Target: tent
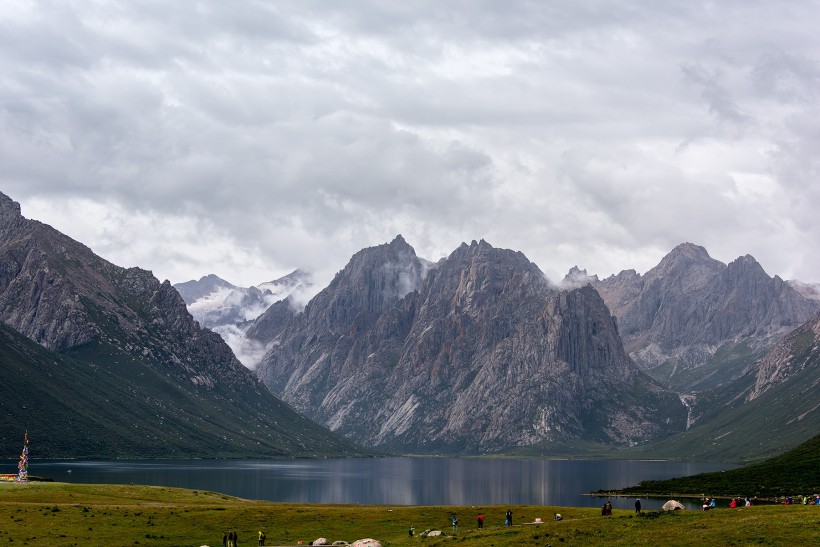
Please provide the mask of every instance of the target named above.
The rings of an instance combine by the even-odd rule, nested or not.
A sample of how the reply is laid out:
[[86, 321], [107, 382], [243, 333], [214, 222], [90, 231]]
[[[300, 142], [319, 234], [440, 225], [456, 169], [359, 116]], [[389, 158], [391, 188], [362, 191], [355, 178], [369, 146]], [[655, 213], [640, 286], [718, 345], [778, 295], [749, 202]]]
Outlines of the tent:
[[663, 504], [662, 509], [665, 511], [684, 510], [685, 508], [681, 503], [675, 500], [670, 500]]

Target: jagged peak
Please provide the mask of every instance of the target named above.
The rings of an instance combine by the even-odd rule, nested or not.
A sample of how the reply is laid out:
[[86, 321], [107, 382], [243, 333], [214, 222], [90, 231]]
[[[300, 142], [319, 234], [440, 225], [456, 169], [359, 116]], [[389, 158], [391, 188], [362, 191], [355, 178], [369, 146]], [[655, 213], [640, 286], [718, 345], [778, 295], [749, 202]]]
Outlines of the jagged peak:
[[706, 249], [702, 246], [688, 242], [684, 242], [676, 246], [666, 257], [677, 256], [685, 256], [689, 258], [698, 258], [706, 260], [711, 258]]
[[635, 269], [627, 269], [623, 270], [616, 274], [611, 274], [602, 281], [607, 282], [620, 281], [620, 282], [636, 280], [640, 280], [641, 276]]
[[395, 238], [388, 244], [392, 246], [394, 245], [399, 246], [399, 245], [403, 246], [408, 245], [408, 244], [401, 234], [397, 234]]
[[232, 284], [229, 282], [221, 278], [215, 274], [207, 274], [199, 279], [199, 283], [208, 282], [219, 282], [227, 284]]
[[13, 200], [8, 196], [1, 192], [0, 193], [0, 218], [6, 215], [10, 215], [21, 216], [21, 208], [19, 203]]
[[581, 269], [576, 265], [572, 267], [564, 277], [561, 284], [563, 288], [575, 288], [598, 282], [599, 280], [597, 275], [589, 275], [586, 269]]
[[751, 254], [746, 254], [735, 259], [729, 264], [751, 264], [749, 265], [760, 264]]
[[728, 264], [728, 270], [731, 272], [735, 271], [752, 272], [762, 274], [769, 277], [763, 268], [753, 256], [747, 254], [737, 258]]
[[724, 264], [710, 257], [710, 256], [704, 247], [687, 242], [676, 246], [671, 252], [664, 256], [658, 265], [650, 271], [656, 274], [673, 270], [678, 270], [696, 265], [709, 265], [716, 267], [725, 268]]
[[20, 204], [4, 194], [0, 191], [0, 233], [8, 233], [23, 224], [25, 220], [21, 213], [21, 208]]

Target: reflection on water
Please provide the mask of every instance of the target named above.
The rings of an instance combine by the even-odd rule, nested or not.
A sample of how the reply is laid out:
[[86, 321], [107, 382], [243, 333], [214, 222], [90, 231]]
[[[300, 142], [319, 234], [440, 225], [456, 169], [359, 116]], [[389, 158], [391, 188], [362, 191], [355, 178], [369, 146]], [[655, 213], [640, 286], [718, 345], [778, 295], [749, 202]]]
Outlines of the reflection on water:
[[[516, 504], [578, 506], [599, 506], [603, 503], [599, 498], [583, 496], [585, 492], [626, 487], [648, 479], [660, 479], [732, 468], [730, 464], [650, 461], [586, 461], [518, 459], [436, 458], [380, 458], [370, 459], [288, 460], [84, 461], [31, 461], [29, 474], [53, 478], [58, 481], [84, 483], [147, 484], [215, 491], [245, 498], [286, 502], [399, 505], [493, 505]], [[630, 508], [635, 500], [614, 498], [614, 507]], [[658, 509], [664, 500], [644, 500], [644, 510]], [[10, 462], [2, 468], [12, 467], [15, 462]]]

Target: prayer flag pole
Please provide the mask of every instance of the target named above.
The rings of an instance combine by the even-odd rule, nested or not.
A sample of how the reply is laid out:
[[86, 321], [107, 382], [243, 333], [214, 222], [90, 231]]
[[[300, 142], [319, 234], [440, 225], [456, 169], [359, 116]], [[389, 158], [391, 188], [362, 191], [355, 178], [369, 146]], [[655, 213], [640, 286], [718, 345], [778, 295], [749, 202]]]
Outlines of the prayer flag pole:
[[24, 446], [20, 458], [18, 465], [18, 473], [17, 482], [27, 483], [29, 479], [28, 478], [28, 441], [27, 430], [24, 439]]

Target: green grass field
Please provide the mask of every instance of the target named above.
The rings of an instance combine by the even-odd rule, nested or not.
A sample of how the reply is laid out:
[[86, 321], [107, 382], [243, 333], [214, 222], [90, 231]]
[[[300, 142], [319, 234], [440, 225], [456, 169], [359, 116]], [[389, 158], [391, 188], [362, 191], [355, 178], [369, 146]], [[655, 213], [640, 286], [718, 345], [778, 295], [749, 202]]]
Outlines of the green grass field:
[[[564, 545], [689, 545], [701, 543], [711, 545], [777, 545], [814, 544], [820, 534], [820, 506], [762, 506], [739, 509], [719, 509], [707, 512], [685, 511], [663, 514], [648, 512], [637, 518], [632, 511], [615, 510], [612, 517], [601, 517], [598, 509], [531, 506], [512, 506], [516, 526], [503, 527], [503, 515], [508, 507], [421, 507], [300, 504], [296, 505], [245, 500], [217, 493], [163, 487], [50, 483], [35, 482], [27, 484], [0, 483], [0, 545], [63, 546], [186, 546], [220, 546], [224, 530], [237, 530], [240, 546], [256, 545], [258, 530], [266, 532], [269, 546], [307, 545], [319, 537], [350, 542], [364, 538], [375, 538], [385, 546], [442, 546], [449, 545], [494, 547]], [[418, 534], [427, 528], [443, 530], [449, 535], [437, 538], [418, 538]], [[452, 534], [449, 518], [454, 511], [459, 515], [460, 530]], [[483, 530], [477, 530], [474, 517], [481, 510], [487, 519]], [[551, 518], [557, 510], [565, 520], [556, 523]], [[417, 536], [410, 539], [407, 529], [414, 524]], [[527, 525], [538, 517], [545, 522], [539, 525]]]

